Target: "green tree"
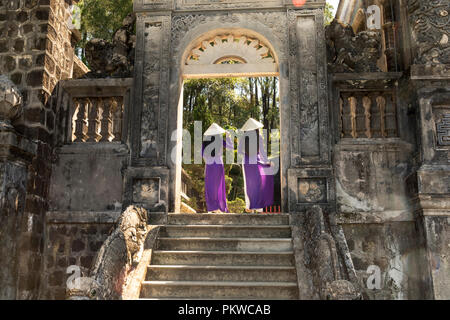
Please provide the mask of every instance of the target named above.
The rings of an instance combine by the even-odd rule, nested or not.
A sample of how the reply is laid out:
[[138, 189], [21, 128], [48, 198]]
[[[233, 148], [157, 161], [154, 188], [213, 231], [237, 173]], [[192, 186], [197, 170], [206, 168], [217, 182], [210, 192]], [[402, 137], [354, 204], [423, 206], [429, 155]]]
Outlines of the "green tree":
[[80, 0], [77, 5], [79, 7], [81, 15], [81, 28], [80, 32], [82, 37], [80, 42], [77, 45], [78, 56], [86, 63], [84, 56], [84, 47], [89, 40], [93, 38], [98, 38], [107, 40], [111, 40], [115, 32], [120, 28], [125, 17], [129, 14], [133, 12], [133, 0]]
[[81, 11], [81, 31], [90, 37], [111, 40], [115, 31], [120, 28], [125, 17], [133, 11], [133, 0], [81, 0], [78, 4]]
[[329, 25], [333, 20], [334, 19], [333, 12], [334, 8], [331, 4], [327, 2], [325, 7], [324, 16], [325, 22], [324, 20], [325, 25]]

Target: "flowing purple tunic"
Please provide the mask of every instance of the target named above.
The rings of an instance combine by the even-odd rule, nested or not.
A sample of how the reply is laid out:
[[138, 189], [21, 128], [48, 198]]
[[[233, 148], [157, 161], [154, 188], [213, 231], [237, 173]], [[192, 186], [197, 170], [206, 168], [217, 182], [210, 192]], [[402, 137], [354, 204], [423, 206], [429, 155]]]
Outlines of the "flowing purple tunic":
[[259, 146], [256, 153], [252, 154], [253, 153], [247, 154], [245, 151], [245, 139], [241, 139], [239, 143], [238, 151], [243, 157], [243, 163], [244, 179], [246, 198], [246, 205], [247, 209], [261, 209], [273, 205], [274, 195], [274, 174], [266, 155], [262, 137], [259, 133]]
[[[205, 197], [207, 209], [208, 212], [219, 210], [223, 212], [229, 212], [227, 205], [224, 168], [223, 159], [223, 147], [217, 148], [215, 151], [215, 155], [208, 155], [204, 153], [207, 143], [203, 143], [202, 153], [206, 163], [205, 168]], [[227, 148], [233, 148], [232, 140], [228, 138], [222, 144]]]

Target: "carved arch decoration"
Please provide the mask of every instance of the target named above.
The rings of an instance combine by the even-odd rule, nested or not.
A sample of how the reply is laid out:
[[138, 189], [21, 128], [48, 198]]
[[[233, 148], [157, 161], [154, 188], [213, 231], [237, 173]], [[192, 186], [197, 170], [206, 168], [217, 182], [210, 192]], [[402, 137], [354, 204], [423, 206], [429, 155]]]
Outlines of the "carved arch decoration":
[[183, 56], [182, 60], [183, 78], [198, 78], [217, 77], [240, 76], [244, 77], [261, 76], [279, 76], [278, 59], [274, 51], [269, 43], [255, 32], [243, 29], [231, 28], [227, 30], [221, 29], [213, 30], [202, 35], [189, 44]]
[[225, 61], [230, 60], [236, 60], [242, 63], [251, 63], [255, 64], [262, 63], [269, 63], [276, 64], [274, 56], [270, 49], [262, 42], [257, 39], [253, 39], [244, 35], [236, 35], [231, 34], [227, 35], [218, 35], [211, 39], [202, 41], [201, 45], [191, 51], [186, 61], [186, 65], [211, 64], [220, 64]]

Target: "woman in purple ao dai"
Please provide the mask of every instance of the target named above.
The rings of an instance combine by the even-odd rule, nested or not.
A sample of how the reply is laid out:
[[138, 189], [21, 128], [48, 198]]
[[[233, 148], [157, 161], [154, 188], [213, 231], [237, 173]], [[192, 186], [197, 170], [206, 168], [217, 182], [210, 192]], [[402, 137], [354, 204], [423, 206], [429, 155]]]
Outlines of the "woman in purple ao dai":
[[242, 168], [243, 166], [244, 186], [246, 199], [246, 211], [255, 211], [260, 212], [265, 208], [273, 205], [274, 193], [274, 178], [273, 171], [264, 148], [264, 142], [259, 130], [264, 126], [254, 119], [250, 118], [240, 130], [245, 133], [240, 139], [238, 149], [238, 153], [243, 157]]
[[202, 147], [202, 154], [206, 164], [205, 167], [205, 197], [207, 209], [208, 212], [228, 212], [226, 193], [224, 168], [223, 159], [223, 147], [233, 149], [233, 145], [230, 138], [227, 136], [226, 141], [223, 140], [223, 135], [226, 131], [214, 122], [204, 134], [205, 138]]

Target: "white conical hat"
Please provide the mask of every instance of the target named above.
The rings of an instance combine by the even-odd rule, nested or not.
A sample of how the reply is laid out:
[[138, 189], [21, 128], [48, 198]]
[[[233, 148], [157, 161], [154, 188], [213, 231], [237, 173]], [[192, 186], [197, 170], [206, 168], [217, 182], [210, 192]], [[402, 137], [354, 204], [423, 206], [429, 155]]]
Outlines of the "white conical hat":
[[241, 129], [241, 131], [249, 131], [259, 129], [264, 127], [264, 125], [258, 121], [252, 118], [251, 118], [247, 120], [247, 121]]
[[207, 131], [203, 134], [206, 136], [210, 136], [219, 135], [225, 133], [226, 131], [221, 127], [218, 124], [214, 123], [206, 130]]

